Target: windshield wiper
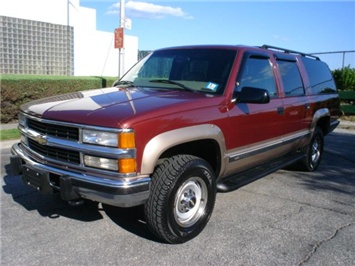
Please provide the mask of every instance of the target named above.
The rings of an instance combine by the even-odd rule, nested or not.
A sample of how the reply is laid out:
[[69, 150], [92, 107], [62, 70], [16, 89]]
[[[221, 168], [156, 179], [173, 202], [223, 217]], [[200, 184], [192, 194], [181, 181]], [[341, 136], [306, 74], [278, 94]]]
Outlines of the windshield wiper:
[[148, 82], [160, 83], [163, 83], [176, 85], [185, 90], [192, 92], [196, 92], [196, 91], [190, 88], [179, 82], [174, 81], [165, 79], [153, 79]]

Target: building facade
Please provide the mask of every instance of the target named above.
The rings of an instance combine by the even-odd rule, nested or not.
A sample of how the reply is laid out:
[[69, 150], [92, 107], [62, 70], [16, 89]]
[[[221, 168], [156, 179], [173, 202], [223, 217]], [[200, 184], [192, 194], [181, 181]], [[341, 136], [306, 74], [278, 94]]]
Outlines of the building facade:
[[[114, 48], [114, 29], [110, 32], [96, 31], [96, 10], [80, 6], [80, 0], [2, 0], [0, 4], [0, 74], [37, 74], [60, 75], [93, 76], [117, 76], [119, 72], [119, 50]], [[121, 63], [121, 74], [129, 69], [138, 59], [138, 37], [125, 35], [124, 42], [124, 57]]]

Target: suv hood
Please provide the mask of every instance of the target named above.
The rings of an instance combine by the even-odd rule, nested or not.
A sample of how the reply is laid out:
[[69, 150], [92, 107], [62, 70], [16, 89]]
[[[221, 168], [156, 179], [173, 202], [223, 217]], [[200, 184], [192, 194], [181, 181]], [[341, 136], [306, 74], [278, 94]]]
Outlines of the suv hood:
[[[156, 88], [119, 88], [113, 87], [109, 88], [78, 92], [50, 97], [30, 102], [21, 106], [21, 110], [26, 113], [40, 118], [74, 123], [85, 124], [108, 127], [118, 127], [123, 121], [133, 116], [138, 116], [159, 109], [159, 114], [171, 113], [177, 110], [171, 106], [180, 106], [177, 111], [181, 111], [181, 104], [194, 101], [198, 98], [211, 98], [201, 93], [194, 93], [180, 90], [176, 90]], [[188, 109], [188, 104], [182, 109]], [[170, 108], [163, 108], [168, 106]]]

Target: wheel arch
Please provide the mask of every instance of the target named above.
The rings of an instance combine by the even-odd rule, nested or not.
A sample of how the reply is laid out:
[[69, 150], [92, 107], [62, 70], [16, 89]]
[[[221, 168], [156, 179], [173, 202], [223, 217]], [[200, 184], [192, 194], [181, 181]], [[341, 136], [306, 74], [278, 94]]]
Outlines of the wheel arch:
[[225, 140], [222, 131], [218, 126], [210, 124], [204, 124], [182, 128], [162, 133], [156, 136], [149, 141], [145, 147], [142, 157], [141, 173], [145, 174], [149, 174], [153, 173], [154, 169], [159, 162], [160, 159], [170, 157], [179, 154], [190, 154], [201, 158], [207, 161], [211, 165], [217, 177], [224, 165], [222, 156], [225, 152]]
[[319, 127], [322, 131], [324, 135], [328, 134], [330, 131], [330, 116], [331, 118], [330, 112], [328, 108], [323, 108], [318, 110], [317, 110], [313, 116], [313, 120], [312, 121], [310, 130], [311, 130], [312, 135], [314, 134], [316, 127]]

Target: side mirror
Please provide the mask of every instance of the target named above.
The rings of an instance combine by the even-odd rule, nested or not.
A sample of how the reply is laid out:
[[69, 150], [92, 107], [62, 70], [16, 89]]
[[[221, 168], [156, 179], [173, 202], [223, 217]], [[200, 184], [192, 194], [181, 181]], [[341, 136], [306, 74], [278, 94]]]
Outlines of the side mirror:
[[241, 91], [238, 95], [236, 101], [238, 103], [248, 103], [265, 104], [270, 102], [270, 97], [267, 90], [258, 88], [250, 87], [243, 87]]
[[118, 85], [119, 85], [119, 80], [115, 80], [112, 85], [112, 87], [114, 87]]

